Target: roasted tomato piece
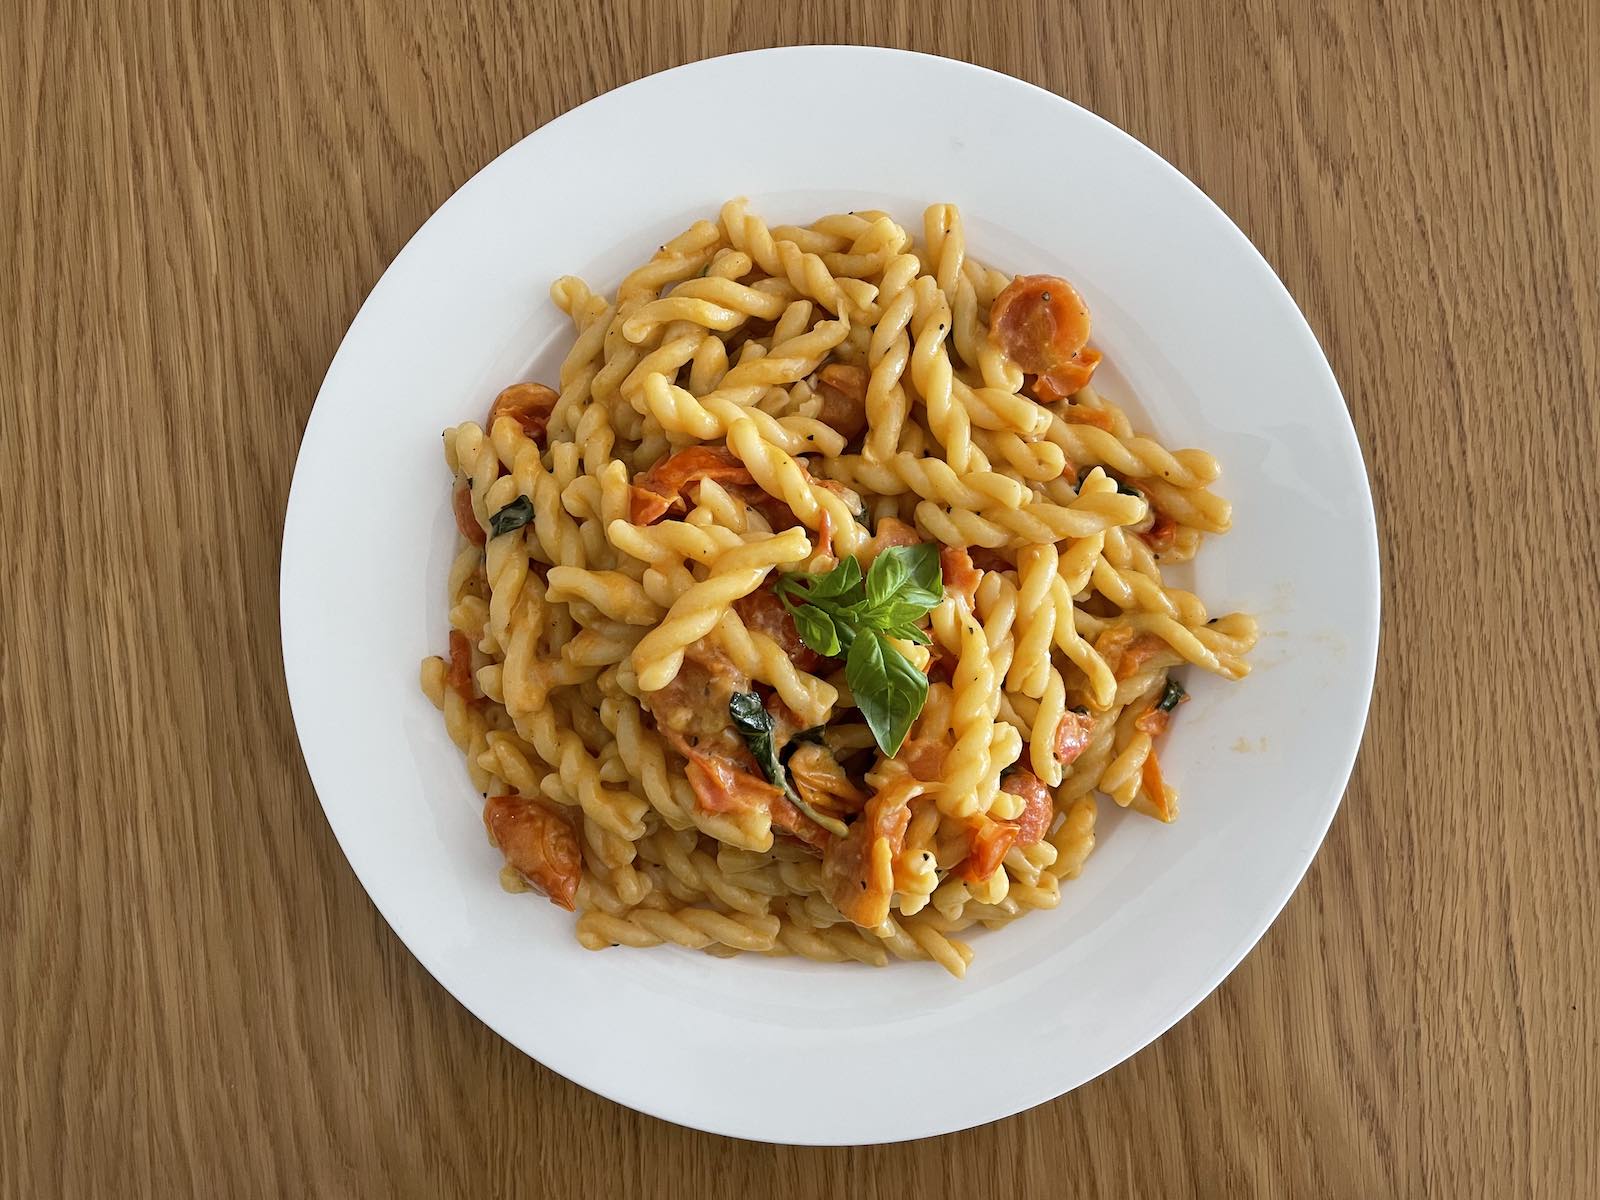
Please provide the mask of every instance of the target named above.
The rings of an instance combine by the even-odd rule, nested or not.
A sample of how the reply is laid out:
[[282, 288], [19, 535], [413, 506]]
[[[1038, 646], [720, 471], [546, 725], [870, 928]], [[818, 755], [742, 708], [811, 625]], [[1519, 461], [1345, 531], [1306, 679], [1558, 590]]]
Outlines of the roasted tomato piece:
[[959, 877], [968, 882], [981, 882], [993, 875], [1012, 846], [1018, 839], [1019, 827], [1011, 822], [997, 821], [985, 815], [981, 815], [968, 826], [969, 850], [958, 869]]
[[848, 440], [856, 437], [866, 429], [868, 422], [865, 401], [869, 376], [864, 368], [854, 364], [832, 363], [818, 371], [818, 392], [822, 402], [818, 418]]
[[686, 776], [695, 793], [698, 805], [703, 811], [712, 813], [756, 811], [768, 807], [775, 798], [781, 798], [781, 793], [758, 774], [747, 769], [743, 761], [718, 753], [707, 753], [689, 749], [684, 753], [687, 759]]
[[990, 340], [1027, 374], [1044, 375], [1070, 363], [1087, 342], [1090, 328], [1089, 310], [1079, 294], [1065, 279], [1050, 275], [1017, 276], [995, 299], [990, 312]]
[[474, 510], [470, 487], [463, 483], [456, 486], [453, 492], [453, 514], [459, 533], [474, 545], [482, 546], [486, 544], [487, 536], [485, 531], [478, 521]]
[[858, 555], [864, 567], [870, 564], [882, 550], [897, 546], [912, 546], [922, 544], [926, 539], [912, 526], [894, 517], [884, 517], [877, 522], [873, 538], [868, 541]]
[[750, 485], [755, 482], [749, 472], [726, 447], [694, 446], [665, 457], [634, 479], [631, 488], [630, 519], [636, 524], [650, 524], [681, 504], [683, 490], [700, 479], [712, 479], [719, 483], [733, 485]]
[[945, 590], [964, 596], [970, 608], [975, 602], [975, 594], [981, 579], [981, 572], [976, 566], [967, 548], [943, 546], [940, 552], [942, 577]]
[[1159, 553], [1170, 551], [1174, 545], [1177, 528], [1177, 522], [1165, 513], [1156, 512], [1150, 528], [1139, 535], [1154, 552]]
[[470, 642], [464, 633], [458, 630], [452, 630], [449, 636], [450, 664], [446, 679], [448, 685], [464, 700], [470, 702], [476, 699]]
[[571, 821], [555, 806], [543, 800], [503, 795], [487, 798], [483, 818], [491, 836], [504, 855], [507, 863], [528, 883], [542, 892], [560, 907], [571, 911], [581, 875], [581, 854], [577, 834]]
[[1056, 730], [1053, 750], [1056, 758], [1063, 766], [1069, 765], [1088, 748], [1095, 725], [1095, 718], [1085, 713], [1069, 711], [1063, 713]]
[[1167, 645], [1159, 636], [1149, 633], [1143, 633], [1136, 636], [1123, 652], [1118, 662], [1112, 670], [1118, 680], [1133, 677], [1146, 662], [1164, 649]]
[[554, 390], [540, 383], [524, 382], [507, 387], [497, 396], [489, 411], [487, 428], [492, 433], [496, 421], [503, 417], [515, 419], [528, 438], [538, 441], [545, 435], [551, 416], [559, 398]]
[[1002, 790], [1022, 798], [1025, 802], [1022, 814], [1012, 822], [1018, 831], [1015, 844], [1026, 847], [1038, 843], [1047, 832], [1054, 813], [1053, 801], [1048, 786], [1029, 770], [1018, 768], [1007, 774], [1001, 785]]
[[1048, 373], [1035, 378], [1032, 388], [1033, 396], [1042, 403], [1054, 403], [1068, 398], [1087, 386], [1102, 359], [1101, 352], [1085, 346], [1071, 360]]
[[762, 633], [773, 640], [801, 671], [815, 672], [825, 660], [801, 640], [792, 617], [776, 594], [773, 583], [769, 584], [733, 602], [733, 608], [748, 629]]
[[910, 816], [908, 803], [920, 787], [913, 781], [899, 781], [878, 791], [844, 837], [832, 840], [824, 852], [822, 874], [824, 892], [843, 916], [862, 928], [875, 928], [887, 918], [894, 888], [893, 860], [903, 847]]

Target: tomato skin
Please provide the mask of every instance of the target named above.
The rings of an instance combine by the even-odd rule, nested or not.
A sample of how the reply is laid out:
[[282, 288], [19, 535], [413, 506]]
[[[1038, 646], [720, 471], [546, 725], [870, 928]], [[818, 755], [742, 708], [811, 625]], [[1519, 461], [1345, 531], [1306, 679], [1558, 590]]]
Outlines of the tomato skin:
[[452, 503], [453, 513], [458, 532], [475, 546], [482, 546], [486, 544], [487, 536], [485, 531], [478, 521], [473, 505], [470, 487], [465, 482], [456, 486], [453, 492]]
[[682, 491], [692, 483], [702, 479], [711, 479], [719, 483], [733, 485], [754, 485], [754, 479], [740, 461], [725, 447], [695, 446], [664, 457], [634, 479], [630, 489], [630, 519], [634, 524], [649, 525], [682, 503]]
[[1053, 403], [1067, 399], [1089, 384], [1096, 369], [1102, 360], [1102, 352], [1084, 346], [1071, 360], [1048, 373], [1035, 377], [1032, 388], [1033, 396], [1042, 403]]
[[989, 879], [1001, 865], [1003, 859], [1018, 839], [1019, 829], [1015, 823], [994, 820], [986, 816], [981, 816], [968, 828], [969, 852], [958, 869], [959, 877], [968, 883], [977, 883]]
[[1054, 804], [1048, 786], [1029, 770], [1019, 768], [1011, 771], [1002, 782], [1000, 789], [1025, 800], [1024, 811], [1013, 822], [1017, 830], [1016, 845], [1025, 847], [1037, 844], [1045, 835], [1054, 816]]
[[1131, 626], [1121, 622], [1116, 622], [1104, 630], [1093, 645], [1117, 680], [1124, 680], [1135, 674], [1145, 662], [1162, 650], [1166, 644], [1158, 635], [1147, 633], [1135, 633]]
[[465, 634], [453, 629], [449, 635], [450, 663], [446, 679], [447, 685], [469, 704], [476, 699], [470, 642]]
[[815, 672], [825, 661], [822, 656], [808, 646], [801, 640], [793, 618], [776, 594], [775, 584], [769, 582], [759, 589], [733, 602], [733, 608], [748, 629], [762, 633], [773, 640], [800, 671]]
[[1154, 737], [1158, 736], [1166, 731], [1169, 725], [1171, 713], [1152, 706], [1144, 711], [1134, 722], [1135, 729]]
[[558, 906], [571, 912], [582, 871], [581, 852], [576, 831], [568, 817], [555, 806], [544, 800], [502, 795], [488, 798], [485, 803], [483, 818], [492, 838], [504, 855], [507, 863], [524, 879]]
[[1172, 822], [1177, 816], [1176, 810], [1167, 793], [1156, 752], [1152, 750], [1147, 757], [1141, 770], [1141, 783], [1157, 818], [1164, 822]]
[[1131, 643], [1124, 651], [1118, 663], [1113, 669], [1115, 677], [1120, 680], [1133, 676], [1146, 662], [1164, 649], [1167, 645], [1159, 636], [1149, 633], [1144, 633], [1136, 636]]
[[725, 756], [682, 747], [687, 760], [686, 775], [695, 793], [698, 806], [705, 812], [716, 813], [749, 811], [767, 806], [773, 798], [782, 795], [763, 778], [745, 770]]
[[843, 838], [832, 839], [824, 852], [822, 875], [824, 893], [841, 914], [861, 928], [875, 928], [887, 918], [894, 889], [892, 860], [903, 848], [910, 817], [908, 804], [915, 790], [891, 785], [875, 794]]
[[491, 406], [487, 420], [487, 428], [492, 435], [496, 421], [503, 417], [515, 419], [528, 439], [538, 441], [544, 437], [559, 396], [553, 389], [538, 383], [524, 382], [514, 384], [500, 392]]
[[820, 420], [831, 427], [848, 441], [866, 430], [868, 422], [865, 401], [869, 376], [865, 369], [857, 365], [832, 362], [818, 372], [819, 392], [821, 399]]
[[868, 566], [883, 549], [899, 546], [913, 546], [921, 544], [926, 540], [914, 527], [892, 516], [886, 516], [877, 521], [873, 538], [869, 540], [858, 554], [863, 566]]
[[926, 782], [936, 782], [941, 778], [949, 750], [949, 745], [943, 736], [907, 737], [895, 761], [903, 764], [913, 777]]
[[1165, 513], [1157, 512], [1150, 528], [1139, 535], [1154, 552], [1159, 553], [1170, 551], [1174, 545], [1177, 528], [1177, 522]]
[[975, 594], [981, 580], [981, 574], [967, 548], [943, 546], [940, 551], [942, 578], [946, 591], [962, 595], [967, 601], [969, 608], [975, 604]]
[[996, 298], [991, 308], [989, 339], [1026, 373], [1043, 376], [1068, 365], [1085, 346], [1090, 332], [1089, 309], [1077, 291], [1066, 280], [1054, 275], [1024, 275], [1016, 277]]
[[1093, 717], [1069, 711], [1063, 713], [1056, 730], [1054, 749], [1056, 759], [1064, 766], [1069, 765], [1088, 748], [1095, 723]]

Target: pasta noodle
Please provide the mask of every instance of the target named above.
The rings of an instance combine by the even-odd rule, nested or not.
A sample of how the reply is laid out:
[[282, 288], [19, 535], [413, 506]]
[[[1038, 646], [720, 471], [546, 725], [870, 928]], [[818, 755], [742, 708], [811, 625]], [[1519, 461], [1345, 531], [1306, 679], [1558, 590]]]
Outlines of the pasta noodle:
[[1243, 613], [1211, 618], [1199, 596], [1166, 583], [1163, 572], [1232, 524], [1211, 454], [1162, 446], [1094, 387], [1088, 311], [1065, 279], [1007, 275], [974, 259], [955, 206], [930, 206], [915, 237], [885, 212], [834, 213], [808, 225], [771, 226], [739, 198], [662, 245], [607, 298], [570, 275], [550, 288], [575, 333], [554, 388], [519, 382], [498, 395], [482, 425], [467, 421], [443, 435], [459, 541], [447, 575], [449, 654], [423, 660], [419, 682], [466, 761], [508, 891], [536, 890], [576, 913], [576, 939], [588, 949], [673, 945], [721, 956], [752, 952], [867, 965], [925, 959], [960, 977], [974, 958], [965, 934], [1055, 906], [1094, 848], [1097, 796], [1165, 822], [1177, 816], [1177, 794], [1160, 766], [1162, 734], [1186, 695], [1175, 669], [1242, 678], [1257, 628]]

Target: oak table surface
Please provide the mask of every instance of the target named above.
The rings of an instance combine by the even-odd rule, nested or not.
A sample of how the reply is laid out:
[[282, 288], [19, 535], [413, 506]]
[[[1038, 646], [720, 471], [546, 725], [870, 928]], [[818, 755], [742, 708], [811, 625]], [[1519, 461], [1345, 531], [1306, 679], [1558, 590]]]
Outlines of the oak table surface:
[[[1600, 482], [1600, 256], [1596, 180], [1600, 13], [1592, 3], [993, 3], [380, 4], [156, 3], [131, 7], [27, 0], [0, 21], [0, 187], [4, 190], [3, 633], [0, 649], [0, 1195], [1059, 1196], [1600, 1195], [1600, 865]], [[731, 49], [859, 41], [943, 53], [1015, 74], [1085, 104], [1146, 142], [1201, 185], [1261, 248], [1303, 308], [1341, 381], [1368, 461], [1382, 539], [1384, 624], [1371, 721], [1345, 802], [1305, 882], [1252, 955], [1196, 1012], [1151, 1047], [1074, 1094], [988, 1127], [905, 1145], [834, 1150], [762, 1146], [689, 1131], [618, 1107], [547, 1071], [480, 1026], [408, 954], [368, 902], [330, 835], [298, 753], [278, 657], [278, 543], [296, 448], [323, 373], [360, 302], [414, 229], [483, 163], [565, 109], [640, 75]], [[845, 1104], [905, 1104], [942, 1081], [930, 1059]], [[795, 96], [822, 120], [939, 120], [936, 112], [853, 113], [845, 96]], [[381, 512], [382, 497], [351, 495], [352, 509]]]

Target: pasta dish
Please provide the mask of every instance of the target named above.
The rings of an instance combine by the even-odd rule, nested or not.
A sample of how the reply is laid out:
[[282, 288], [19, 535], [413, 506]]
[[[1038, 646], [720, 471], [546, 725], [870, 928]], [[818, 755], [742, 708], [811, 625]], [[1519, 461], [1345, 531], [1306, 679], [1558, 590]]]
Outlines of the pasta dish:
[[930, 206], [917, 237], [883, 212], [859, 211], [774, 227], [737, 199], [662, 246], [608, 297], [567, 276], [550, 289], [575, 331], [557, 380], [515, 383], [496, 396], [482, 425], [469, 421], [444, 432], [459, 547], [448, 573], [449, 654], [423, 660], [420, 679], [471, 773], [508, 890], [536, 890], [575, 914], [584, 947], [676, 945], [722, 955], [753, 952], [882, 965], [890, 959], [931, 959], [960, 977], [973, 957], [963, 932], [1054, 907], [1093, 849], [1098, 798], [1170, 822], [1178, 807], [1159, 760], [1162, 735], [1187, 698], [1177, 667], [1242, 678], [1257, 631], [1245, 614], [1211, 617], [1197, 595], [1164, 583], [1163, 571], [1230, 527], [1230, 505], [1211, 490], [1219, 465], [1200, 449], [1167, 450], [1095, 390], [1089, 309], [1069, 281], [1047, 274], [1006, 275], [971, 258], [956, 208]]

